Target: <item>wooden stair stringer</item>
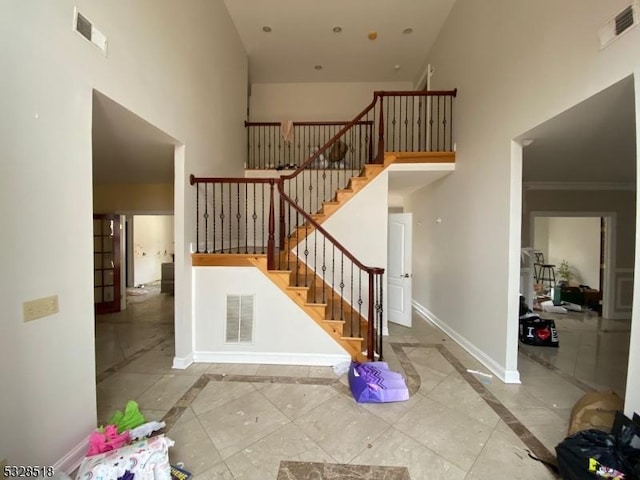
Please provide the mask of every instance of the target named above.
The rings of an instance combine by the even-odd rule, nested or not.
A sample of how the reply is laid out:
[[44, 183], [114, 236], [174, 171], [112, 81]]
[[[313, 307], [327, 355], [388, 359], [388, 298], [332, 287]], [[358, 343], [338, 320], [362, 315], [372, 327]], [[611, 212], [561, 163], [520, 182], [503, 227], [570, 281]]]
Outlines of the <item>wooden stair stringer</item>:
[[354, 360], [359, 361], [366, 361], [366, 356], [362, 354], [362, 350], [365, 343], [365, 338], [346, 337], [342, 336], [344, 321], [325, 319], [325, 312], [328, 304], [309, 302], [307, 298], [309, 287], [298, 287], [290, 285], [289, 278], [292, 272], [283, 270], [275, 271], [268, 270], [266, 258], [254, 258], [249, 260], [251, 264], [257, 268], [291, 299], [312, 319], [339, 344], [345, 349]]
[[[360, 175], [355, 177], [351, 177], [346, 188], [342, 189], [337, 189], [331, 201], [323, 202], [322, 206], [318, 212], [310, 215], [316, 222], [321, 225], [375, 178], [392, 162], [383, 164], [365, 164], [362, 169]], [[311, 225], [302, 225], [297, 227], [296, 232], [287, 241], [286, 247], [290, 250], [295, 248], [296, 245], [303, 241], [305, 237], [312, 233], [316, 229]]]

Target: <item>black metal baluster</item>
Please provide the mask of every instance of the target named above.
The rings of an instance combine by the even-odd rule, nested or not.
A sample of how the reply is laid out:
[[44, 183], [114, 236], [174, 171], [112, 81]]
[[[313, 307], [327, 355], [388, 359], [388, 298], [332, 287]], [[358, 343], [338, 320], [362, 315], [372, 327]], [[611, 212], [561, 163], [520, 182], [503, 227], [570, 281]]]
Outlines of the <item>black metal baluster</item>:
[[441, 121], [440, 120], [441, 116], [440, 111], [440, 104], [441, 96], [437, 96], [437, 117], [438, 121], [437, 126], [437, 151], [441, 151], [440, 144], [440, 125]]
[[423, 108], [425, 100], [426, 97], [419, 97], [418, 100], [418, 105], [419, 109], [417, 122], [418, 140], [418, 151], [422, 151], [422, 116]]
[[326, 284], [326, 268], [327, 270], [326, 261], [326, 238], [323, 234], [322, 259], [322, 303], [326, 303], [326, 296], [325, 292]]
[[358, 305], [358, 326], [359, 324], [358, 333], [358, 337], [362, 337], [361, 327], [362, 321], [361, 323], [362, 313], [362, 306], [363, 302], [362, 295], [362, 269], [359, 269], [359, 273], [358, 290], [359, 295], [357, 303]]
[[390, 151], [398, 151], [396, 148], [396, 122], [397, 124], [396, 117], [396, 106], [398, 102], [398, 97], [392, 97], [393, 112], [392, 117], [392, 143]]
[[354, 311], [353, 307], [354, 301], [354, 288], [353, 290], [354, 284], [353, 282], [354, 278], [354, 262], [350, 261], [351, 265], [350, 288], [350, 297], [349, 302], [351, 306], [349, 308], [349, 312], [350, 320], [352, 327], [352, 332], [356, 333], [354, 327], [353, 329]]
[[196, 252], [194, 253], [200, 253], [199, 244], [199, 225], [200, 221], [199, 208], [200, 184], [196, 182]]
[[215, 235], [216, 233], [216, 224], [217, 220], [216, 213], [216, 183], [212, 183], [212, 193], [213, 211], [212, 222], [213, 226], [212, 249], [212, 253], [215, 253], [216, 239]]
[[450, 117], [449, 128], [449, 150], [447, 151], [453, 151], [453, 142], [452, 138], [453, 132], [453, 96], [449, 96], [449, 113]]
[[208, 210], [208, 184], [206, 183], [204, 184], [205, 190], [205, 211], [204, 215], [205, 225], [205, 238], [204, 247], [205, 253], [209, 253], [208, 248], [208, 217], [209, 219]]
[[245, 193], [244, 205], [245, 215], [244, 213], [245, 223], [245, 229], [244, 233], [245, 239], [245, 254], [248, 254], [248, 185], [250, 184], [243, 184], [243, 188]]
[[232, 226], [233, 222], [232, 217], [232, 185], [228, 183], [229, 199], [228, 207], [229, 211], [229, 229], [228, 248], [230, 254], [232, 249], [232, 248], [231, 244], [233, 235], [232, 234]]
[[344, 280], [344, 252], [341, 251], [341, 265], [340, 280], [341, 280], [339, 285], [340, 289], [340, 320], [344, 320], [344, 289], [345, 285]]
[[335, 294], [335, 244], [332, 244], [333, 249], [332, 256], [332, 268], [331, 301], [331, 313], [332, 311], [331, 319], [335, 319], [333, 317], [334, 304]]
[[256, 191], [257, 185], [253, 183], [253, 212], [252, 216], [253, 224], [253, 254], [256, 254], [256, 222], [257, 218], [256, 205]]
[[433, 111], [434, 107], [433, 96], [432, 97], [431, 95], [429, 105], [430, 103], [430, 108], [429, 129], [429, 147], [428, 151], [434, 151], [433, 138], [433, 122], [434, 124], [433, 115]]
[[313, 269], [313, 279], [311, 283], [314, 289], [313, 292], [313, 302], [317, 304], [317, 285], [315, 285], [315, 281], [317, 270], [317, 229], [314, 229], [314, 240], [313, 245], [314, 251], [313, 264], [314, 262]]
[[221, 246], [220, 253], [224, 253], [224, 220], [225, 216], [224, 211], [224, 183], [221, 183], [221, 211], [220, 215], [221, 223], [221, 230], [220, 228], [221, 236]]

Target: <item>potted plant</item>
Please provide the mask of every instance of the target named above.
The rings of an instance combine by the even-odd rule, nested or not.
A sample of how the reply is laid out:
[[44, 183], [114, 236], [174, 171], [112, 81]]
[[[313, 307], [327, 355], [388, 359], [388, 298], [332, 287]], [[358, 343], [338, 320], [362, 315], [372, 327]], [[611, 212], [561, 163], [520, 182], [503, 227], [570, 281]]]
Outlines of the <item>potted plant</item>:
[[563, 260], [557, 270], [557, 273], [560, 280], [558, 285], [569, 285], [570, 282], [573, 276], [568, 263], [566, 260]]

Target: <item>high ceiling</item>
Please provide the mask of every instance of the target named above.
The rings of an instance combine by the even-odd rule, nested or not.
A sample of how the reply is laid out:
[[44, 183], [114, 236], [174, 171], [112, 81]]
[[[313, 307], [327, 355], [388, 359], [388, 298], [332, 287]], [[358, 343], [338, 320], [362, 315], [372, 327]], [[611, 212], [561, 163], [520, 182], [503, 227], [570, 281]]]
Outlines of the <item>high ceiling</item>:
[[524, 183], [549, 182], [617, 184], [631, 186], [635, 183], [636, 154], [635, 105], [633, 78], [628, 77], [551, 119], [528, 132], [523, 138], [534, 141], [523, 149], [523, 179]]
[[[453, 5], [456, 0], [224, 0], [249, 56], [250, 83], [397, 81], [416, 81], [424, 71], [426, 57]], [[368, 34], [377, 31], [377, 39], [369, 40]], [[339, 27], [343, 30], [336, 34], [333, 27]], [[270, 32], [263, 31], [263, 27], [270, 27]], [[411, 29], [412, 33], [404, 33], [406, 29]]]

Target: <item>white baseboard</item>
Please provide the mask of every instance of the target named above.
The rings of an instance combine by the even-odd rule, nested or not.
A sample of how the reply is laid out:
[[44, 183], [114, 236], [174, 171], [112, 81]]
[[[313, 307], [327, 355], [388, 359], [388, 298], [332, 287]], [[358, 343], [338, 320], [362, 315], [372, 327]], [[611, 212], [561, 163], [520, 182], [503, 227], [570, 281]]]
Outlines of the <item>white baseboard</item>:
[[60, 471], [69, 474], [73, 473], [77, 469], [84, 458], [89, 446], [89, 437], [87, 437], [63, 457], [53, 465], [55, 473]]
[[238, 352], [197, 352], [193, 354], [193, 361], [197, 363], [240, 363], [263, 364], [294, 365], [325, 366], [333, 366], [352, 359], [348, 354], [320, 354], [290, 353]]
[[506, 370], [492, 358], [487, 355], [470, 341], [450, 327], [422, 305], [413, 300], [412, 305], [420, 316], [434, 325], [445, 333], [455, 341], [471, 355], [484, 365], [488, 369], [501, 380], [505, 383], [521, 383], [518, 370]]
[[191, 353], [184, 357], [174, 357], [173, 362], [172, 368], [177, 369], [185, 369], [189, 367], [190, 365], [194, 363], [194, 355], [195, 354]]

